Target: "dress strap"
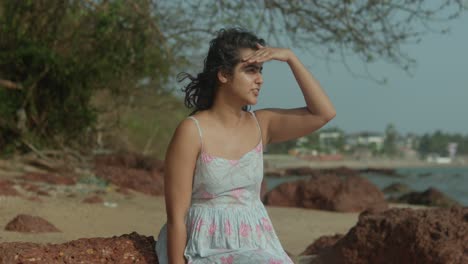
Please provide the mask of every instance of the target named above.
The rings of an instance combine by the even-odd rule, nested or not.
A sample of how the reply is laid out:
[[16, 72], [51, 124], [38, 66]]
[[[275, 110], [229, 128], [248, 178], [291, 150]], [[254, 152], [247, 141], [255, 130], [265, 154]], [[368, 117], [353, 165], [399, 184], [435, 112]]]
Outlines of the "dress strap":
[[202, 132], [201, 128], [198, 121], [195, 117], [191, 116], [187, 117], [191, 119], [195, 122], [195, 123], [197, 127], [199, 134], [201, 146], [203, 147]]
[[262, 135], [261, 128], [257, 119], [254, 112], [253, 111], [249, 111], [253, 116], [256, 122], [258, 129], [260, 133], [260, 138], [262, 138]]

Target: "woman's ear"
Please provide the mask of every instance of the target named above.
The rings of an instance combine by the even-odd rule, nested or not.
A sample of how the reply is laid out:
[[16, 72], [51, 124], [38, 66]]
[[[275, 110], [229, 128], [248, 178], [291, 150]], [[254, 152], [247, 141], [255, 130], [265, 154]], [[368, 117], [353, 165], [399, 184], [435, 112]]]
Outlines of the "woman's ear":
[[228, 82], [229, 78], [227, 77], [229, 77], [227, 73], [225, 72], [227, 71], [219, 70], [217, 74], [217, 75], [219, 82], [224, 84]]

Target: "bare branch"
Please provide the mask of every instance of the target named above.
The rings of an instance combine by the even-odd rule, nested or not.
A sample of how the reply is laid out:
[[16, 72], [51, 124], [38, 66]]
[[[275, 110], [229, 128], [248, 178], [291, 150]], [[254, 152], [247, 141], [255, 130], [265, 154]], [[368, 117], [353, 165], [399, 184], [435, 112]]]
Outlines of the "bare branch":
[[23, 87], [20, 83], [16, 83], [9, 80], [1, 79], [0, 80], [0, 87], [3, 87], [7, 89], [20, 90], [24, 89], [23, 88]]

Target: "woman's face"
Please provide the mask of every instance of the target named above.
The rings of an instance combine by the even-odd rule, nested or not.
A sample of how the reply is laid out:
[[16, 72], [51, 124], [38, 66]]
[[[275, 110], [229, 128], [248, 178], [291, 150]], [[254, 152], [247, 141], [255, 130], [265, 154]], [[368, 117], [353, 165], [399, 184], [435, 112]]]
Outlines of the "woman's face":
[[[263, 63], [247, 63], [242, 61], [235, 66], [232, 74], [227, 79], [226, 85], [230, 93], [241, 101], [243, 105], [255, 105], [257, 101], [261, 87], [263, 83], [262, 71], [263, 67]], [[239, 58], [243, 58], [256, 51], [252, 49], [240, 49], [239, 54]]]

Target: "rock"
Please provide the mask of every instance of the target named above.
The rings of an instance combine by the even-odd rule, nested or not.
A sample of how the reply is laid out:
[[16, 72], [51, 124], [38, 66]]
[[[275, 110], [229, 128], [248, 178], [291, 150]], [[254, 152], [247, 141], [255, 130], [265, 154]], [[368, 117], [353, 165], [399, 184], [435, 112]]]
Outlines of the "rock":
[[314, 242], [305, 249], [306, 250], [299, 255], [315, 255], [319, 253], [321, 251], [331, 247], [335, 245], [337, 241], [343, 237], [345, 236], [342, 234], [334, 234], [336, 235], [324, 236], [323, 236], [314, 241]]
[[386, 194], [395, 194], [399, 195], [411, 192], [412, 191], [410, 187], [404, 184], [396, 182], [397, 183], [393, 183], [383, 189], [383, 192]]
[[102, 203], [105, 201], [102, 198], [96, 195], [91, 196], [87, 197], [81, 201], [84, 203], [94, 204], [98, 203]]
[[396, 202], [404, 203], [430, 206], [445, 207], [445, 208], [459, 205], [457, 202], [438, 190], [434, 188], [430, 188], [423, 192], [411, 192], [404, 195], [398, 198]]
[[317, 176], [321, 173], [319, 173], [319, 169], [317, 169], [309, 167], [293, 167], [295, 168], [290, 168], [284, 169], [284, 175], [287, 176]]
[[370, 168], [362, 169], [359, 171], [362, 173], [372, 173], [385, 175], [390, 176], [400, 176], [396, 171], [395, 169], [387, 168], [378, 168], [368, 167]]
[[29, 173], [19, 177], [17, 178], [27, 181], [43, 182], [45, 183], [57, 185], [72, 185], [76, 184], [76, 180], [75, 178], [58, 175], [51, 174], [35, 173]]
[[22, 214], [18, 215], [5, 226], [5, 231], [11, 231], [27, 233], [34, 233], [55, 232], [62, 232], [55, 227], [55, 226], [44, 219], [40, 217]]
[[425, 263], [468, 263], [468, 208], [454, 207], [449, 209], [445, 208], [423, 209], [418, 210], [412, 209], [392, 209], [382, 212], [361, 214], [358, 223], [341, 239], [333, 246], [320, 251], [316, 257], [308, 263], [315, 264], [329, 263], [334, 264], [362, 264], [369, 263], [390, 264], [397, 263], [402, 264]]
[[284, 183], [267, 193], [264, 201], [266, 205], [281, 206], [287, 206], [308, 208], [344, 212], [361, 212], [367, 209], [383, 210], [389, 207], [384, 198], [383, 194], [377, 187], [367, 180], [358, 176], [351, 176], [341, 177], [333, 175], [312, 176], [308, 181], [303, 180]]
[[264, 176], [267, 177], [282, 177], [286, 176], [285, 174], [285, 170], [283, 169], [269, 169], [264, 171]]
[[155, 242], [152, 236], [147, 237], [134, 233], [123, 235], [119, 237], [103, 238], [84, 238], [60, 244], [41, 244], [18, 242], [0, 243], [0, 263], [36, 263], [40, 264], [59, 263], [114, 263], [125, 264], [129, 263], [156, 264], [158, 263], [154, 248]]
[[340, 176], [359, 176], [359, 171], [343, 166], [340, 167], [328, 169], [323, 169], [322, 172], [324, 174], [332, 174]]
[[327, 175], [348, 176], [358, 176], [359, 172], [356, 170], [347, 167], [341, 166], [342, 167], [323, 169], [317, 169], [309, 167], [304, 167], [288, 168], [284, 170], [284, 175], [287, 176], [314, 176]]
[[163, 166], [161, 161], [144, 157], [136, 154], [132, 155], [128, 154], [122, 155], [109, 155], [97, 157], [95, 161], [95, 173], [97, 176], [114, 184], [121, 188], [131, 189], [143, 193], [150, 195], [163, 195], [164, 191]]
[[262, 202], [267, 192], [267, 184], [265, 179], [263, 179], [261, 185], [260, 196], [260, 200], [261, 198]]
[[38, 190], [36, 193], [37, 195], [46, 196], [50, 196], [50, 194], [46, 191], [42, 190]]
[[300, 181], [290, 182], [283, 183], [273, 189], [265, 194], [263, 201], [265, 205], [281, 206], [288, 207], [301, 207], [299, 199], [300, 195], [298, 191], [298, 187], [302, 184], [305, 184], [305, 181], [301, 180]]
[[21, 196], [19, 192], [13, 187], [14, 185], [14, 183], [12, 181], [8, 180], [1, 180], [0, 178], [0, 196]]

